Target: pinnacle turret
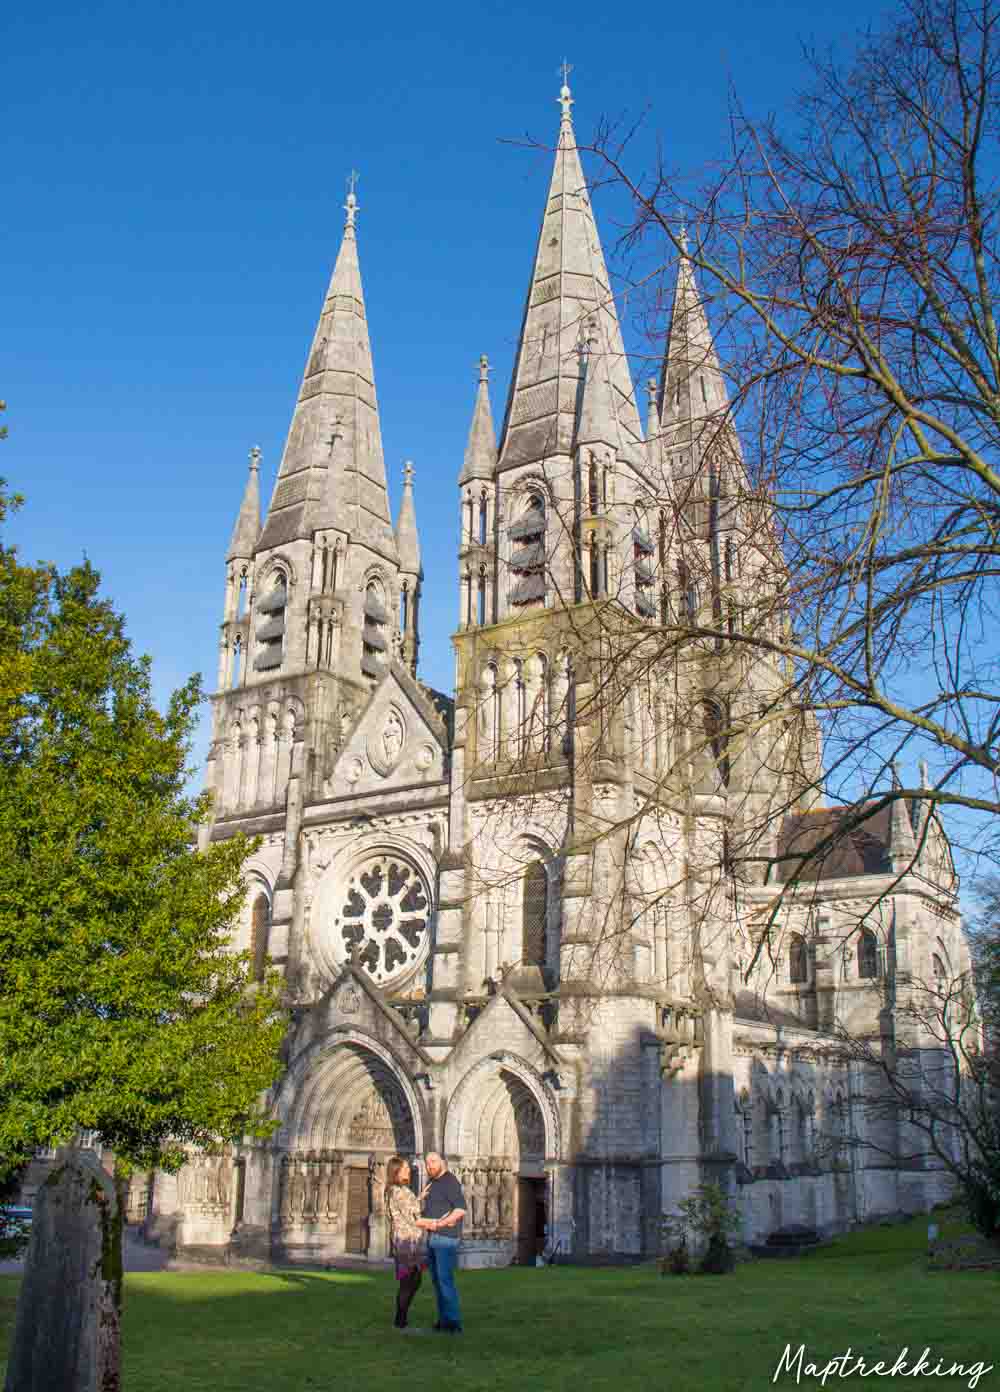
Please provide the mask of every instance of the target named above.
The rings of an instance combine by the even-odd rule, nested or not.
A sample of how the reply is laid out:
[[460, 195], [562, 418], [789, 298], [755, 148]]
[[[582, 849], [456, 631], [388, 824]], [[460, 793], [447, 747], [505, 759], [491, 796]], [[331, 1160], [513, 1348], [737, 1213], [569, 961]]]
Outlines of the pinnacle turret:
[[260, 507], [259, 470], [261, 451], [256, 445], [249, 453], [249, 473], [241, 505], [231, 538], [227, 554], [227, 561], [238, 559], [248, 560], [252, 557], [259, 538], [261, 529]]
[[396, 529], [396, 541], [400, 572], [415, 577], [421, 576], [421, 558], [413, 496], [413, 481], [414, 469], [411, 461], [407, 461], [404, 467], [404, 487]]
[[460, 485], [479, 479], [493, 479], [497, 460], [497, 446], [490, 402], [488, 381], [489, 365], [487, 357], [482, 355], [479, 364], [479, 383], [470, 431], [459, 481]]

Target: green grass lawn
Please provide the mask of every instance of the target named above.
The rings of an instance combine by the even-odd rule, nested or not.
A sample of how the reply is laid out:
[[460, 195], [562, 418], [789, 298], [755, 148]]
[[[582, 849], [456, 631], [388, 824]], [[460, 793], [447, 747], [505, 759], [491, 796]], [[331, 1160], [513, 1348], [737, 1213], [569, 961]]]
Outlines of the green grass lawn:
[[[466, 1333], [459, 1337], [402, 1337], [390, 1327], [395, 1285], [390, 1273], [138, 1273], [125, 1279], [124, 1392], [298, 1392], [302, 1389], [460, 1389], [464, 1392], [552, 1389], [562, 1392], [659, 1392], [675, 1388], [739, 1389], [768, 1387], [786, 1343], [807, 1345], [807, 1356], [820, 1363], [851, 1348], [869, 1359], [893, 1359], [908, 1344], [914, 1362], [926, 1344], [945, 1361], [1000, 1363], [1000, 1274], [976, 1272], [928, 1273], [925, 1266], [926, 1222], [865, 1230], [799, 1260], [742, 1263], [731, 1277], [661, 1277], [652, 1266], [626, 1269], [520, 1268], [459, 1274]], [[6, 1340], [16, 1298], [17, 1278], [1, 1278], [0, 1310]], [[412, 1308], [416, 1325], [433, 1323], [433, 1294], [428, 1280]], [[908, 1386], [965, 1386], [965, 1379], [909, 1378]], [[1000, 1390], [1000, 1372], [994, 1370], [977, 1384], [988, 1392]], [[826, 1387], [861, 1386], [861, 1379], [833, 1377]], [[863, 1385], [885, 1388], [891, 1379], [870, 1376]], [[820, 1381], [803, 1377], [801, 1387], [820, 1387]], [[794, 1388], [794, 1374], [778, 1384]]]

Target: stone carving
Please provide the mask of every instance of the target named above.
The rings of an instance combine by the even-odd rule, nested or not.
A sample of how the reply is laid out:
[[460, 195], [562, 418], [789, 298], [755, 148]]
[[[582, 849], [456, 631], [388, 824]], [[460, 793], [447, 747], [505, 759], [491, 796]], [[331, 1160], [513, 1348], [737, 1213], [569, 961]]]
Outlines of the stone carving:
[[233, 1172], [234, 1168], [231, 1149], [227, 1147], [221, 1155], [210, 1155], [203, 1152], [192, 1152], [177, 1176], [178, 1205], [187, 1211], [215, 1215], [228, 1213], [232, 1192]]
[[355, 757], [348, 762], [345, 771], [345, 775], [347, 782], [353, 785], [357, 783], [362, 776], [364, 770], [362, 761], [359, 757]]
[[382, 1092], [373, 1089], [349, 1122], [343, 1144], [345, 1148], [397, 1150], [402, 1153], [410, 1153], [413, 1148], [413, 1130], [406, 1102], [396, 1089], [386, 1083]]
[[305, 1224], [329, 1228], [338, 1226], [343, 1207], [342, 1200], [343, 1170], [339, 1151], [309, 1151], [288, 1153], [282, 1159], [280, 1185], [280, 1220], [283, 1226], [293, 1227]]
[[419, 770], [426, 771], [431, 768], [435, 757], [435, 752], [432, 746], [428, 745], [422, 745], [417, 754], [415, 762]]
[[395, 764], [401, 752], [404, 740], [404, 731], [401, 719], [395, 710], [391, 710], [383, 730], [382, 739], [385, 757], [390, 766]]
[[464, 1190], [468, 1207], [465, 1227], [467, 1235], [494, 1240], [508, 1240], [513, 1236], [515, 1177], [510, 1158], [478, 1158], [459, 1168], [458, 1176]]

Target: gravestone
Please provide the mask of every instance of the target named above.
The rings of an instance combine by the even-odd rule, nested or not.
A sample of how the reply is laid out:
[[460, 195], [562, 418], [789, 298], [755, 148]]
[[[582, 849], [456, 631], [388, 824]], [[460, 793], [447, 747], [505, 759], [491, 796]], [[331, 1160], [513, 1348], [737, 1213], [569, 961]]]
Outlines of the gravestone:
[[113, 1181], [92, 1157], [76, 1151], [61, 1150], [51, 1173], [37, 1192], [5, 1383], [5, 1392], [118, 1392], [121, 1277], [122, 1216]]

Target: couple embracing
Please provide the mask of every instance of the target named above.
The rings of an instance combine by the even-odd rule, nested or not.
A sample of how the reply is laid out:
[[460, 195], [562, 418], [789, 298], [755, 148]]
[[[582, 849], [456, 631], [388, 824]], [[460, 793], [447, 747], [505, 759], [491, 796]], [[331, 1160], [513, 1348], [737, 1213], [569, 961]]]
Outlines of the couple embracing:
[[435, 1331], [456, 1334], [462, 1331], [460, 1307], [455, 1282], [455, 1271], [466, 1205], [461, 1185], [437, 1152], [426, 1155], [428, 1182], [417, 1196], [409, 1186], [411, 1175], [409, 1163], [397, 1155], [388, 1163], [386, 1177], [386, 1208], [398, 1283], [398, 1291], [394, 1324], [397, 1329], [407, 1330], [409, 1307], [421, 1283], [423, 1270], [429, 1267], [437, 1301], [438, 1320], [434, 1327]]

